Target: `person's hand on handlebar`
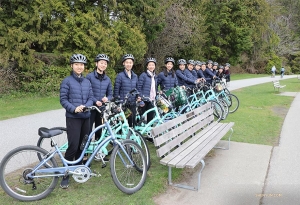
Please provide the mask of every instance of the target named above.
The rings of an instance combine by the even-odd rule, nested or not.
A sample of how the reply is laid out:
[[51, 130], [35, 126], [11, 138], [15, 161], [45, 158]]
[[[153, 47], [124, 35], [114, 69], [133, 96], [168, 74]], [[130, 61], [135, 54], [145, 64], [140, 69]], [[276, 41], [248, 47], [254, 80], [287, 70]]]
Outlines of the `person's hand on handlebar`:
[[102, 102], [100, 101], [96, 101], [96, 105], [99, 107], [102, 106]]
[[81, 105], [77, 107], [76, 106], [75, 113], [78, 113], [83, 112], [83, 111], [85, 107], [84, 105]]

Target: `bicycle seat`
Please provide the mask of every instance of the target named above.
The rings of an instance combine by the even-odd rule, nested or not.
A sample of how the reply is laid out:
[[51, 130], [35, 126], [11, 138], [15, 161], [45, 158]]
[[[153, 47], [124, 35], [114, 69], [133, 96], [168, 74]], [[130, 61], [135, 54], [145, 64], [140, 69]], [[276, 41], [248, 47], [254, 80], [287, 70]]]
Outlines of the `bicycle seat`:
[[49, 138], [63, 133], [63, 130], [59, 129], [49, 129], [44, 127], [40, 127], [38, 130], [38, 135], [44, 138]]

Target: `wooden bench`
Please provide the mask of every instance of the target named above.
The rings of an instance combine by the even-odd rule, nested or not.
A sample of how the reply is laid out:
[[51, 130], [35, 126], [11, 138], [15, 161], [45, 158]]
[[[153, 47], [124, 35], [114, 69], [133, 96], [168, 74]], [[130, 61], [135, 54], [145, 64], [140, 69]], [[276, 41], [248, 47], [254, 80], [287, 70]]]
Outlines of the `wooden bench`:
[[285, 87], [287, 85], [280, 85], [280, 84], [279, 80], [275, 80], [274, 82], [273, 80], [274, 91], [277, 91], [274, 89], [278, 89], [278, 93], [280, 89]]
[[[169, 185], [192, 190], [200, 190], [200, 182], [201, 174], [205, 166], [204, 158], [208, 152], [214, 148], [229, 149], [230, 143], [230, 138], [233, 132], [232, 128], [234, 124], [233, 122], [227, 123], [219, 123], [214, 120], [213, 109], [211, 103], [208, 103], [188, 113], [181, 115], [180, 116], [152, 129], [151, 133], [154, 138], [153, 142], [157, 149], [157, 156], [163, 158], [160, 160], [160, 164], [168, 166], [169, 171], [168, 176]], [[179, 184], [172, 184], [172, 168], [195, 168], [200, 162], [203, 165], [199, 172], [198, 177], [198, 185], [195, 187]], [[220, 140], [231, 129], [231, 133], [228, 139], [228, 147], [215, 147]]]

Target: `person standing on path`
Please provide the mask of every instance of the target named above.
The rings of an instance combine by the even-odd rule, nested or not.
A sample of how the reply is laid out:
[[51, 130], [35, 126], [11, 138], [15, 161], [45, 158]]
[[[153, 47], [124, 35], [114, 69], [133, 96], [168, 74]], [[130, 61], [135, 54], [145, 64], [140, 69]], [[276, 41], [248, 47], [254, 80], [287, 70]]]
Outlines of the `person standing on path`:
[[[70, 76], [66, 77], [62, 82], [60, 86], [60, 102], [63, 107], [66, 111], [66, 123], [68, 143], [68, 147], [65, 153], [65, 159], [69, 161], [77, 160], [80, 156], [82, 152], [80, 149], [80, 146], [85, 135], [88, 135], [90, 131], [90, 124], [89, 120], [90, 116], [90, 112], [84, 112], [84, 108], [88, 107], [93, 105], [93, 95], [91, 83], [88, 79], [84, 78], [82, 74], [87, 60], [85, 56], [81, 54], [73, 54], [70, 59], [70, 65], [72, 69]], [[60, 187], [64, 189], [68, 188], [69, 184], [69, 174], [62, 179]], [[77, 163], [81, 164], [82, 162]]]
[[[91, 82], [93, 93], [93, 105], [98, 106], [102, 106], [102, 104], [112, 99], [112, 86], [111, 79], [106, 75], [105, 71], [109, 62], [109, 57], [105, 54], [98, 54], [95, 59], [95, 66], [96, 64], [95, 70], [87, 75], [86, 78]], [[90, 124], [90, 131], [92, 131], [93, 126], [94, 122], [96, 128], [102, 124], [102, 120], [101, 115], [98, 111], [94, 110], [91, 111]], [[99, 140], [101, 133], [101, 129], [95, 133], [95, 141]]]
[[281, 69], [281, 78], [283, 78], [285, 70], [285, 68], [283, 66]]

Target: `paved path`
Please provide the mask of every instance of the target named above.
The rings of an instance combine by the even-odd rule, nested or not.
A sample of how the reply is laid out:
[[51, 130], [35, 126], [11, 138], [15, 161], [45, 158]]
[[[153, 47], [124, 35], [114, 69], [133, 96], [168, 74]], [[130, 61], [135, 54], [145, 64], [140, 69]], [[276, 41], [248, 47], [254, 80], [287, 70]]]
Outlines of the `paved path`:
[[[174, 205], [179, 204], [228, 205], [251, 204], [300, 204], [300, 194], [298, 194], [300, 186], [300, 166], [299, 162], [300, 156], [299, 148], [300, 142], [300, 129], [298, 117], [300, 114], [300, 94], [298, 94], [289, 111], [284, 122], [281, 135], [280, 144], [276, 147], [243, 143], [232, 142], [230, 150], [216, 150], [215, 157], [208, 159], [202, 175], [201, 189], [197, 192], [170, 187], [166, 192], [155, 198], [156, 204], [170, 204]], [[17, 146], [31, 144], [36, 144], [38, 138], [37, 129], [43, 126], [48, 127], [65, 126], [64, 109], [60, 109], [27, 116], [0, 121], [0, 138], [2, 147], [0, 154], [0, 160], [9, 151]], [[274, 78], [266, 77], [261, 78], [232, 81], [229, 88], [231, 90], [267, 82], [271, 82]], [[195, 175], [185, 177], [192, 183], [196, 183], [197, 176]], [[296, 78], [296, 76], [286, 76], [283, 78]], [[273, 89], [272, 84], [269, 89]]]

